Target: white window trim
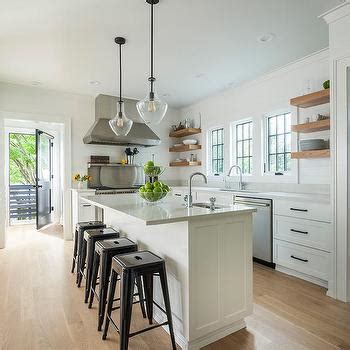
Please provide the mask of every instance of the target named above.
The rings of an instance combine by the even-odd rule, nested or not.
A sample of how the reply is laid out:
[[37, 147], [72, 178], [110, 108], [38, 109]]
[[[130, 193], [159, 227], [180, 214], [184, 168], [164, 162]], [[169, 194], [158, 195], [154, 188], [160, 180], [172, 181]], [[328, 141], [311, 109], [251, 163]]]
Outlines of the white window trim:
[[[298, 163], [291, 161], [291, 171], [282, 171], [283, 175], [275, 175], [275, 172], [271, 172], [267, 170], [268, 168], [268, 118], [279, 115], [291, 113], [291, 124], [293, 124], [293, 112], [289, 109], [283, 109], [263, 115], [262, 122], [262, 141], [263, 145], [262, 150], [262, 154], [261, 175], [268, 177], [290, 178], [295, 177], [298, 172]], [[291, 133], [291, 145], [292, 151], [294, 146], [293, 137], [293, 133]]]
[[[207, 132], [207, 140], [206, 144], [207, 152], [207, 167], [206, 171], [208, 179], [212, 181], [219, 181], [221, 182], [225, 176], [226, 172], [226, 155], [225, 148], [226, 140], [225, 129], [224, 125], [217, 125], [219, 126], [211, 127]], [[223, 151], [223, 173], [218, 175], [214, 175], [212, 171], [212, 141], [211, 136], [213, 130], [223, 129], [223, 140], [224, 144]]]
[[237, 165], [237, 160], [236, 141], [236, 129], [237, 125], [249, 122], [252, 122], [252, 153], [253, 151], [252, 158], [253, 165], [252, 169], [252, 173], [247, 174], [243, 174], [243, 177], [247, 176], [248, 177], [252, 177], [254, 172], [254, 165], [256, 162], [256, 157], [254, 157], [254, 122], [253, 118], [244, 118], [246, 119], [242, 119], [230, 123], [230, 155], [231, 153], [230, 162], [230, 167], [234, 165]]

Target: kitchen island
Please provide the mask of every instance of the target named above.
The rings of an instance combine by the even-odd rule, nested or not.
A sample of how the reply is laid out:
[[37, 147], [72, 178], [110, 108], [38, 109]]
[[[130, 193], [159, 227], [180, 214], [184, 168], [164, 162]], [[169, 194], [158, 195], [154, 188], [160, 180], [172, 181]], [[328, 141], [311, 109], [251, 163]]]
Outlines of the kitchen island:
[[[103, 210], [104, 222], [120, 231], [122, 236], [126, 236], [137, 243], [140, 250], [149, 250], [164, 258], [166, 265], [176, 341], [184, 349], [198, 349], [245, 327], [244, 317], [252, 313], [252, 235], [251, 225], [253, 208], [240, 205], [226, 206], [214, 211], [201, 207], [186, 208], [180, 199], [170, 196], [158, 204], [147, 204], [136, 194], [123, 194], [121, 195], [102, 195], [86, 196], [82, 199]], [[163, 306], [159, 281], [155, 278], [154, 299]], [[164, 322], [164, 315], [155, 307], [153, 316], [157, 322]]]

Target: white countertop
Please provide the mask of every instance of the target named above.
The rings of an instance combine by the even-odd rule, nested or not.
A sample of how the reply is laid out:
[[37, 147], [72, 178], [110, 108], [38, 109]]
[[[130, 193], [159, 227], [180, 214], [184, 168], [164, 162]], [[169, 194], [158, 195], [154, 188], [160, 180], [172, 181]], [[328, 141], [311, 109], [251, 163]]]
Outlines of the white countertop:
[[[302, 193], [280, 192], [272, 192], [246, 191], [238, 191], [234, 190], [230, 191], [224, 191], [219, 188], [207, 187], [200, 187], [194, 186], [196, 187], [192, 187], [193, 191], [205, 192], [215, 192], [223, 194], [241, 195], [242, 196], [256, 198], [264, 198], [278, 200], [276, 199], [286, 200], [309, 201], [315, 202], [330, 203], [330, 195], [324, 194], [314, 193], [316, 194], [310, 193]], [[185, 190], [187, 189], [187, 186], [174, 186], [174, 188]]]
[[255, 209], [244, 205], [233, 205], [218, 209], [212, 212], [208, 209], [196, 207], [190, 208], [186, 208], [183, 203], [183, 200], [172, 196], [165, 198], [161, 203], [155, 204], [148, 204], [136, 194], [120, 194], [116, 195], [84, 195], [80, 198], [98, 207], [105, 209], [111, 209], [131, 216], [143, 222], [147, 225], [154, 225], [191, 220], [193, 218], [197, 218], [211, 216], [221, 216], [238, 215], [244, 213], [250, 213], [255, 211]]

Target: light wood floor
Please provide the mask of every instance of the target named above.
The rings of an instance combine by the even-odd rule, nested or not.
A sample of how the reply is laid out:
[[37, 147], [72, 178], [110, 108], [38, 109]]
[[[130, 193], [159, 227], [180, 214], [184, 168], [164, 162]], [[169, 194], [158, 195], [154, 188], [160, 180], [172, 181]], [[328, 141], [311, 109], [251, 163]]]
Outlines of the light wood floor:
[[[74, 278], [70, 273], [72, 242], [62, 241], [60, 227], [55, 226], [37, 233], [33, 228], [14, 227], [10, 229], [7, 249], [0, 250], [0, 348], [13, 350], [60, 349], [118, 349], [118, 336], [111, 328], [109, 340], [101, 341], [101, 335], [96, 329], [96, 307], [90, 311], [83, 302], [83, 289], [76, 289]], [[205, 350], [258, 350], [350, 349], [350, 305], [339, 302], [325, 296], [325, 290], [317, 286], [257, 265], [254, 266], [254, 314], [247, 318], [247, 328], [206, 347]], [[161, 350], [170, 349], [168, 336], [161, 328], [132, 338], [129, 349]], [[135, 307], [134, 328], [144, 325], [138, 311], [139, 307]]]

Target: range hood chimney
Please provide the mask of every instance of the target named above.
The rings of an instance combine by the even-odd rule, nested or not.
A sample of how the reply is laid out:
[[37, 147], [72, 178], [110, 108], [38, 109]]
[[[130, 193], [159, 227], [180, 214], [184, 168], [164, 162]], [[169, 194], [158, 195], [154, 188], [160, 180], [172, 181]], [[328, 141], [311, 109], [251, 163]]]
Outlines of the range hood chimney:
[[[122, 146], [142, 146], [147, 147], [160, 145], [161, 141], [160, 139], [145, 123], [134, 122], [132, 127], [127, 136], [117, 136], [112, 130], [109, 125], [109, 120], [115, 116], [117, 112], [117, 97], [99, 94], [95, 100], [95, 121], [83, 139], [84, 144], [96, 144]], [[136, 107], [136, 100], [128, 99], [124, 99], [125, 111], [128, 118], [134, 119], [138, 114]]]

